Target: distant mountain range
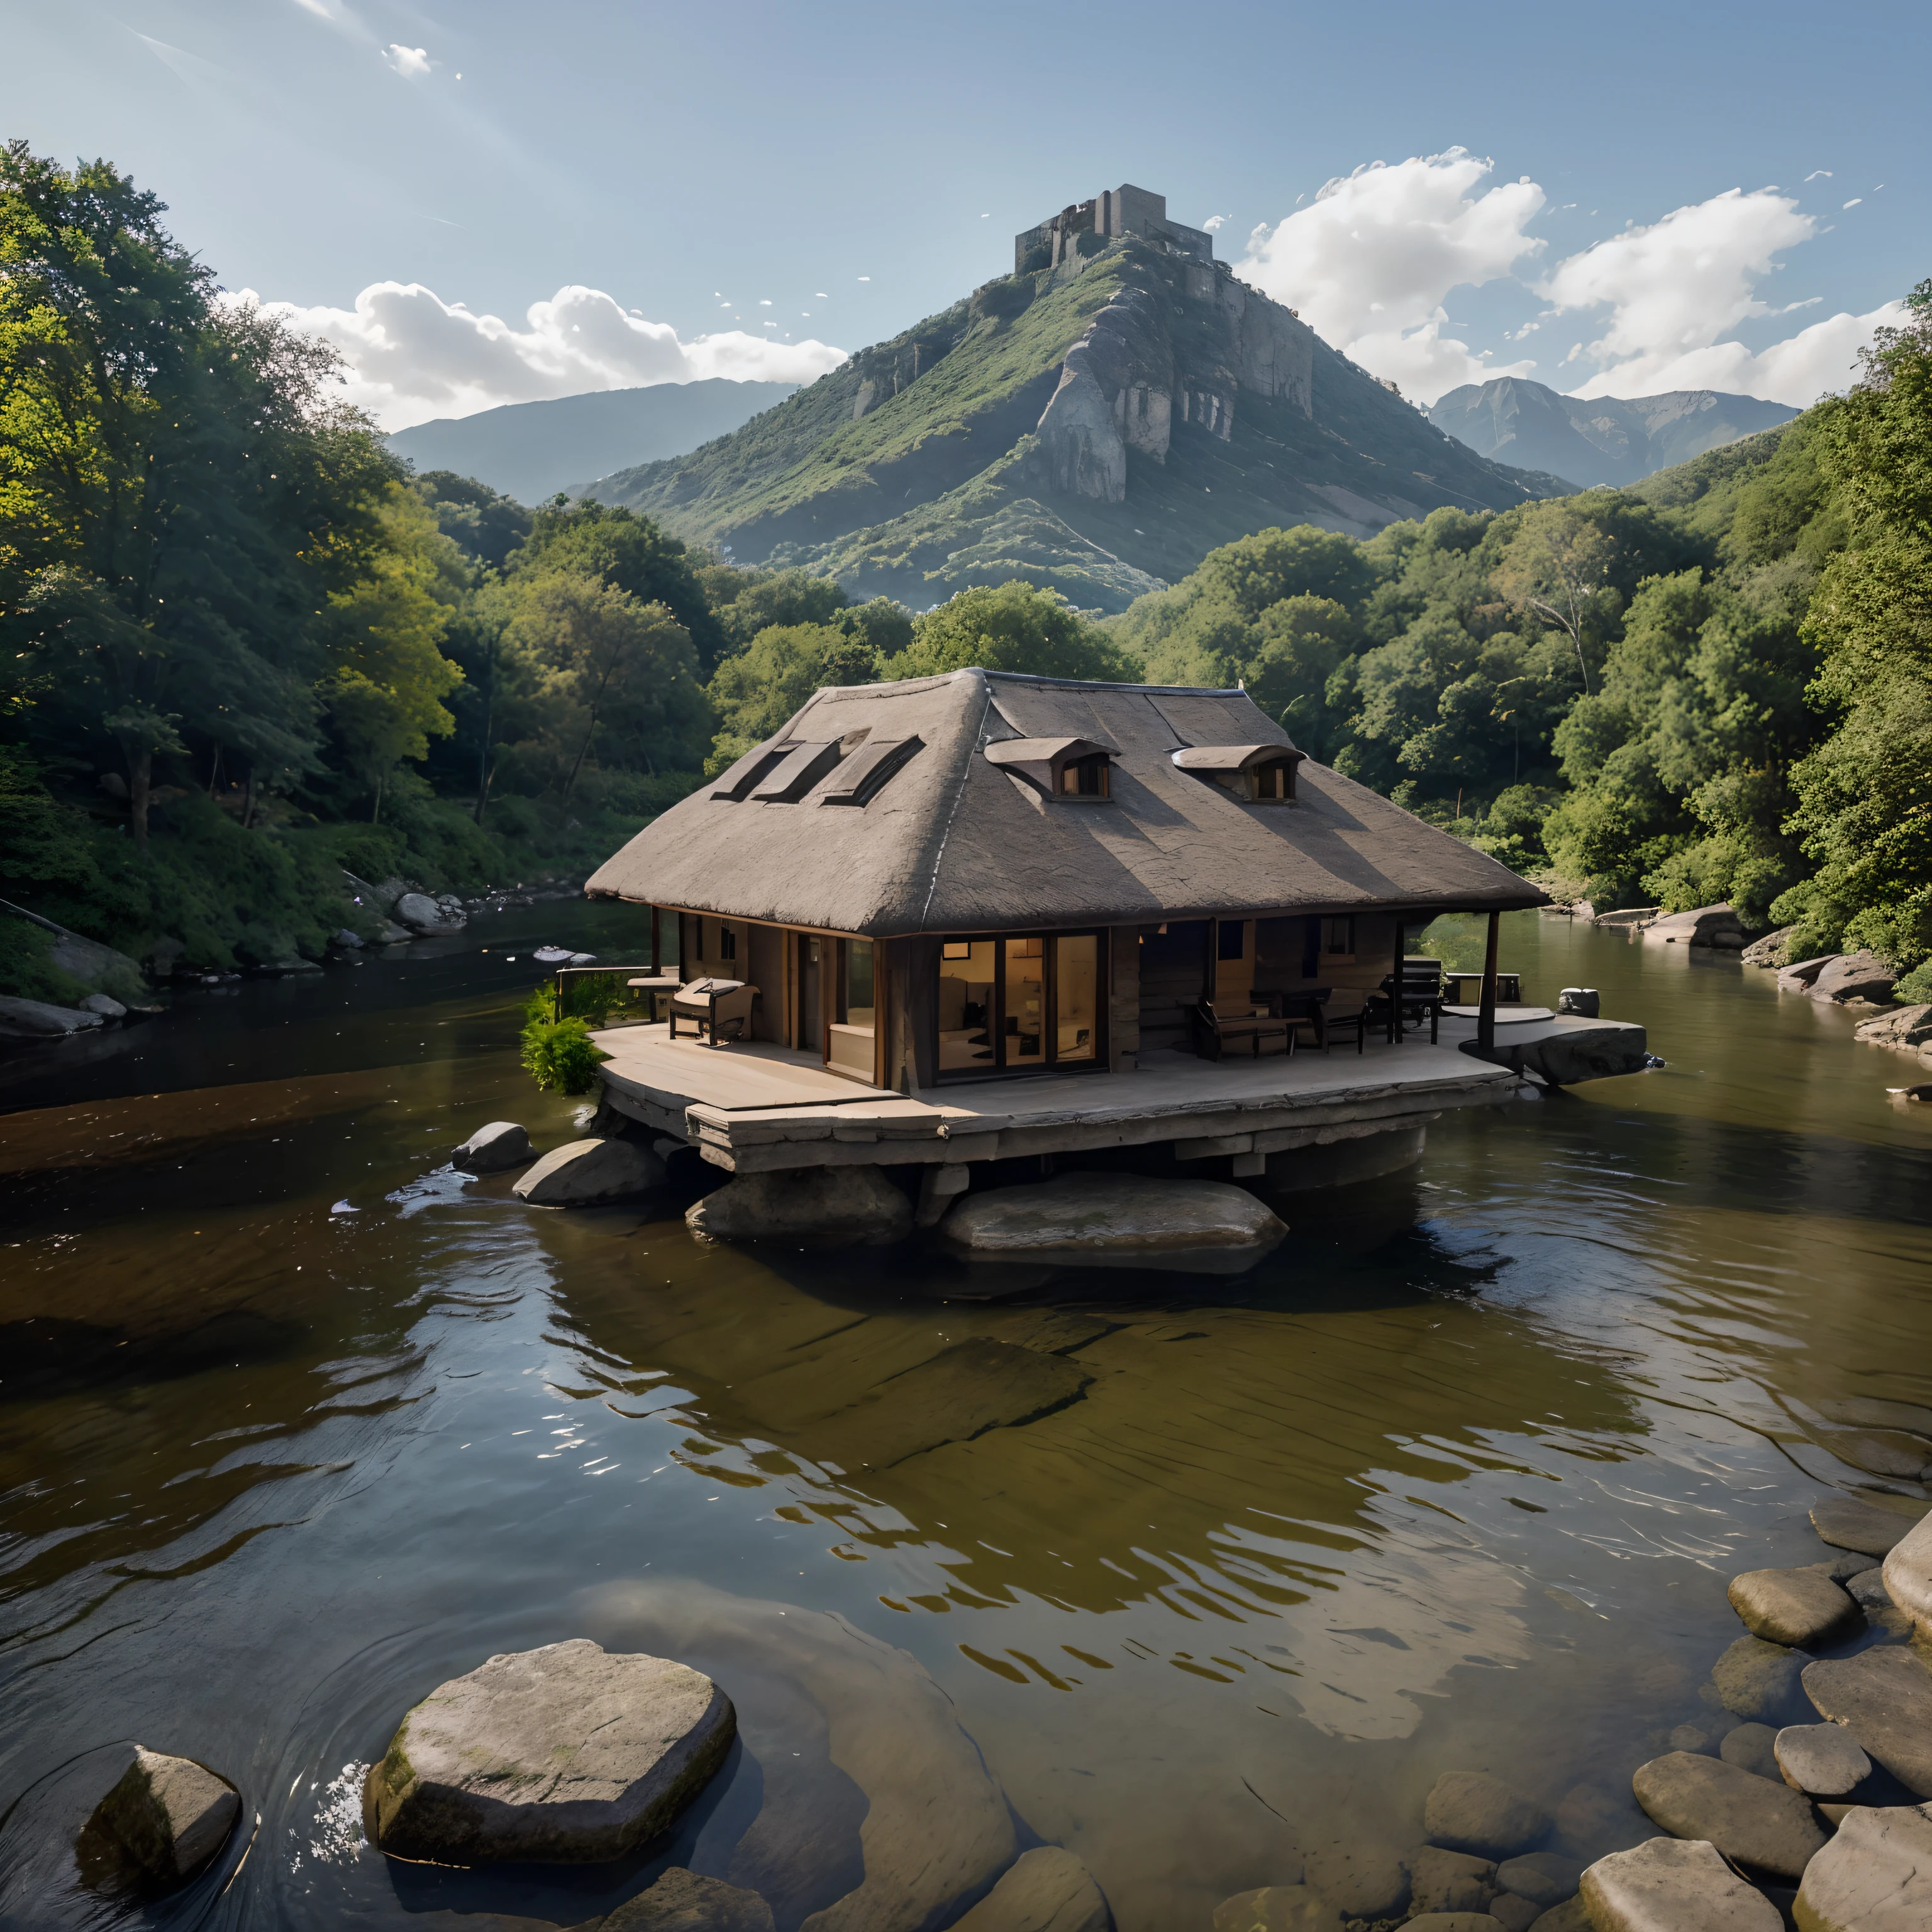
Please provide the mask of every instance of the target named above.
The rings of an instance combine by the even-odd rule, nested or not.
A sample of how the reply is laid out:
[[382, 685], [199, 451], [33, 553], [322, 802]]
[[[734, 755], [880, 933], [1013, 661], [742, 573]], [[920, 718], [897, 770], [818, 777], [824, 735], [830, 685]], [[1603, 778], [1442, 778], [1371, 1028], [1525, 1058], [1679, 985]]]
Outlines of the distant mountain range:
[[1458, 388], [1442, 396], [1429, 412], [1430, 422], [1481, 454], [1508, 464], [1553, 473], [1580, 488], [1625, 485], [1751, 434], [1781, 425], [1800, 413], [1794, 408], [1751, 398], [1706, 390], [1672, 392], [1628, 400], [1574, 398], [1527, 379], [1507, 377]]
[[421, 470], [447, 470], [471, 477], [528, 506], [538, 505], [562, 490], [576, 493], [612, 471], [687, 453], [733, 431], [792, 394], [795, 385], [710, 378], [684, 384], [668, 383], [503, 406], [463, 418], [436, 419], [388, 436], [388, 446]]

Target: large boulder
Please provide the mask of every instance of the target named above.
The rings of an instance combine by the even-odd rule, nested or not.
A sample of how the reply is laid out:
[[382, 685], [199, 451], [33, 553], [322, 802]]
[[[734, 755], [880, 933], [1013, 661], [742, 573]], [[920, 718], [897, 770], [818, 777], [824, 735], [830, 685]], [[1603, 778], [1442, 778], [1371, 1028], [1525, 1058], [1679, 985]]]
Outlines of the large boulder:
[[79, 1010], [94, 1013], [104, 1021], [124, 1018], [129, 1009], [122, 1002], [104, 993], [90, 993], [79, 1003]]
[[1678, 1838], [1707, 1840], [1730, 1858], [1794, 1882], [1826, 1838], [1812, 1806], [1802, 1795], [1720, 1760], [1675, 1751], [1640, 1766], [1633, 1777], [1633, 1790], [1640, 1805], [1654, 1822]]
[[1808, 990], [1813, 999], [1840, 1004], [1856, 1000], [1877, 1004], [1890, 1000], [1897, 976], [1892, 967], [1868, 950], [1836, 956], [1814, 976]]
[[1580, 1894], [1595, 1932], [1783, 1932], [1783, 1917], [1770, 1900], [1733, 1872], [1712, 1844], [1661, 1838], [1610, 1856], [1592, 1864], [1582, 1875]]
[[1849, 1732], [1834, 1724], [1788, 1726], [1777, 1732], [1774, 1748], [1775, 1761], [1786, 1785], [1814, 1798], [1843, 1799], [1871, 1774], [1871, 1761]]
[[1848, 1812], [1832, 1841], [1808, 1866], [1794, 1904], [1794, 1917], [1801, 1932], [1922, 1932], [1932, 1924], [1932, 1806], [1855, 1809]]
[[477, 1130], [452, 1152], [451, 1164], [460, 1171], [482, 1174], [529, 1164], [536, 1157], [526, 1129], [518, 1123], [493, 1120]]
[[1261, 1887], [1232, 1896], [1215, 1907], [1212, 1918], [1213, 1932], [1343, 1932], [1340, 1912], [1307, 1884]]
[[1778, 1724], [1795, 1718], [1802, 1709], [1801, 1674], [1807, 1659], [1795, 1650], [1750, 1636], [1739, 1637], [1722, 1654], [1712, 1670], [1712, 1682], [1723, 1708], [1748, 1720]]
[[532, 1205], [554, 1208], [592, 1204], [639, 1195], [663, 1184], [666, 1177], [664, 1162], [647, 1149], [626, 1139], [590, 1138], [566, 1144], [542, 1157], [512, 1186], [513, 1194]]
[[1085, 1864], [1072, 1852], [1058, 1846], [1039, 1846], [1025, 1853], [1001, 1876], [990, 1893], [953, 1924], [951, 1932], [1110, 1932], [1112, 1917], [1106, 1900]]
[[90, 1814], [76, 1843], [76, 1857], [84, 1878], [96, 1886], [162, 1892], [184, 1884], [207, 1865], [226, 1843], [242, 1811], [238, 1792], [224, 1779], [191, 1760], [136, 1747], [134, 1762]]
[[1932, 1516], [1928, 1516], [1910, 1530], [1886, 1556], [1881, 1573], [1884, 1591], [1892, 1604], [1912, 1620], [1922, 1636], [1932, 1641]]
[[1776, 985], [1780, 992], [1808, 992], [1820, 974], [1842, 956], [1834, 953], [1814, 957], [1789, 963], [1780, 969]]
[[1813, 1647], [1851, 1634], [1862, 1624], [1862, 1614], [1855, 1600], [1829, 1576], [1808, 1568], [1762, 1570], [1742, 1574], [1732, 1580], [1727, 1591], [1730, 1604], [1752, 1635], [1780, 1646]]
[[912, 1230], [914, 1213], [911, 1201], [878, 1167], [868, 1165], [779, 1170], [737, 1175], [692, 1205], [684, 1218], [693, 1234], [710, 1240], [740, 1241], [771, 1239], [830, 1244], [880, 1245], [902, 1239]]
[[1820, 1539], [1835, 1547], [1883, 1558], [1908, 1534], [1915, 1522], [1927, 1515], [1927, 1507], [1899, 1498], [1897, 1509], [1855, 1496], [1839, 1493], [1823, 1497], [1810, 1511], [1810, 1519]]
[[1287, 1226], [1264, 1204], [1241, 1188], [1218, 1181], [1150, 1179], [1118, 1174], [1078, 1172], [1042, 1182], [995, 1189], [964, 1198], [946, 1216], [940, 1229], [948, 1242], [975, 1260], [1051, 1261], [1063, 1265], [1182, 1267], [1232, 1273], [1251, 1264], [1286, 1238]]
[[395, 901], [391, 915], [394, 920], [416, 933], [430, 936], [460, 932], [467, 925], [467, 915], [459, 901], [452, 895], [434, 898], [423, 892], [405, 892]]
[[1550, 1815], [1489, 1773], [1463, 1771], [1446, 1772], [1437, 1778], [1424, 1803], [1424, 1831], [1432, 1844], [1492, 1860], [1508, 1859], [1528, 1851], [1550, 1832]]
[[1746, 946], [1740, 956], [1742, 963], [1750, 966], [1781, 970], [1788, 962], [1789, 941], [1798, 928], [1793, 926], [1778, 928]]
[[1667, 943], [1742, 952], [1747, 944], [1747, 937], [1742, 922], [1731, 904], [1724, 903], [1660, 916], [1643, 929], [1646, 942]]
[[1932, 1040], [1932, 1004], [1910, 1005], [1862, 1022], [1855, 1028], [1854, 1038], [1862, 1043], [1916, 1054], [1921, 1047]]
[[27, 998], [0, 996], [0, 1038], [58, 1039], [103, 1025], [103, 1016], [97, 1012], [62, 1006]]
[[364, 1784], [364, 1830], [378, 1848], [403, 1858], [461, 1865], [513, 1859], [586, 1864], [618, 1858], [662, 1832], [701, 1792], [724, 1761], [736, 1730], [733, 1703], [706, 1676], [661, 1656], [607, 1654], [596, 1642], [579, 1639], [492, 1658], [474, 1671], [440, 1685], [410, 1712]]
[[1932, 1670], [1910, 1648], [1887, 1646], [1867, 1650], [1852, 1658], [1811, 1663], [1803, 1672], [1804, 1690], [1820, 1715], [1846, 1726], [1868, 1754], [1919, 1798], [1932, 1798]]

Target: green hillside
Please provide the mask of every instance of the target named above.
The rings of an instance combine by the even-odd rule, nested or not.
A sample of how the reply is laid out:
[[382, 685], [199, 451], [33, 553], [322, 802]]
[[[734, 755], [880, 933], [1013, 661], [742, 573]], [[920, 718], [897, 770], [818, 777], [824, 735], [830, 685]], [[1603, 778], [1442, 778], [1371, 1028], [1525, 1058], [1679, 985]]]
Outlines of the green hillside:
[[[1310, 408], [1244, 388], [1228, 362], [1226, 321], [1215, 302], [1190, 295], [1182, 266], [1131, 237], [1052, 269], [998, 280], [897, 338], [868, 350], [739, 430], [685, 457], [616, 473], [595, 488], [598, 500], [634, 507], [686, 540], [719, 547], [739, 562], [799, 566], [836, 577], [856, 597], [890, 595], [921, 608], [970, 586], [1022, 578], [1109, 611], [1193, 568], [1210, 548], [1255, 529], [1310, 520], [1365, 537], [1385, 523], [1442, 506], [1497, 510], [1568, 490], [1558, 478], [1508, 470], [1437, 431], [1423, 414], [1318, 340], [1313, 344]], [[1236, 397], [1231, 436], [1176, 416], [1164, 460], [1130, 448], [1124, 500], [1108, 501], [1056, 487], [1033, 433], [1060, 380], [1063, 360], [1109, 304], [1132, 304], [1137, 328], [1165, 358], [1159, 380], [1174, 389], [1197, 385]], [[1251, 290], [1246, 304], [1273, 308]]]

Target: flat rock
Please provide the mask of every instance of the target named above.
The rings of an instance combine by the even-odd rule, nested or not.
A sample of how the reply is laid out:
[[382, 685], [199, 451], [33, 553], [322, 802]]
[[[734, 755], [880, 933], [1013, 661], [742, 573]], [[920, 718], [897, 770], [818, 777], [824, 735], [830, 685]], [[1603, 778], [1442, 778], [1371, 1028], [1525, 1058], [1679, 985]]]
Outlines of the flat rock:
[[104, 1020], [124, 1018], [129, 1010], [122, 1002], [104, 993], [90, 993], [79, 1003], [80, 1010], [96, 1014]]
[[1576, 1895], [1583, 1868], [1577, 1862], [1547, 1852], [1533, 1853], [1508, 1860], [1498, 1866], [1496, 1882], [1504, 1888], [1546, 1909]]
[[104, 1024], [100, 1012], [64, 1007], [27, 998], [0, 996], [0, 1036], [25, 1038], [61, 1038]]
[[364, 1790], [364, 1832], [380, 1850], [407, 1858], [462, 1864], [513, 1859], [596, 1863], [620, 1857], [660, 1833], [697, 1797], [724, 1761], [736, 1728], [732, 1702], [704, 1674], [664, 1657], [605, 1652], [598, 1643], [582, 1638], [491, 1658], [474, 1671], [441, 1684], [407, 1714], [383, 1758], [369, 1770]]
[[1788, 1726], [1778, 1732], [1774, 1747], [1776, 1762], [1787, 1786], [1815, 1798], [1843, 1799], [1871, 1774], [1871, 1760], [1847, 1730], [1834, 1724]]
[[513, 1185], [512, 1193], [532, 1205], [555, 1208], [592, 1204], [643, 1194], [663, 1184], [667, 1174], [662, 1162], [646, 1148], [625, 1138], [588, 1138], [561, 1145], [541, 1158]]
[[1804, 1690], [1821, 1716], [1845, 1726], [1874, 1761], [1886, 1769], [1918, 1798], [1932, 1798], [1932, 1671], [1909, 1647], [1887, 1646], [1869, 1649], [1852, 1658], [1813, 1663], [1803, 1672]]
[[1820, 974], [1841, 956], [1835, 955], [1822, 956], [1790, 963], [1779, 970], [1777, 982], [1778, 990], [1807, 992]]
[[1436, 1780], [1425, 1802], [1424, 1822], [1426, 1836], [1436, 1845], [1491, 1859], [1507, 1858], [1528, 1850], [1550, 1831], [1550, 1815], [1489, 1773], [1463, 1771], [1444, 1773]]
[[1631, 1780], [1637, 1802], [1653, 1821], [1678, 1839], [1708, 1840], [1730, 1859], [1795, 1882], [1826, 1837], [1808, 1802], [1799, 1794], [1718, 1760], [1674, 1752], [1640, 1766]]
[[1854, 1808], [1847, 1814], [1833, 1840], [1808, 1865], [1795, 1903], [1794, 1917], [1802, 1932], [1922, 1932], [1932, 1924], [1932, 1806], [1882, 1808]]
[[1077, 1856], [1059, 1846], [1041, 1846], [1024, 1853], [1000, 1878], [989, 1894], [954, 1924], [951, 1932], [1109, 1932], [1112, 1918], [1106, 1900], [1088, 1868]]
[[1808, 989], [1811, 998], [1841, 1004], [1849, 1000], [1860, 1000], [1876, 1004], [1890, 1000], [1896, 976], [1894, 969], [1873, 952], [1864, 950], [1834, 958], [1814, 976]]
[[1800, 1678], [1806, 1659], [1796, 1651], [1747, 1635], [1736, 1640], [1713, 1665], [1711, 1678], [1724, 1708], [1747, 1720], [1779, 1724], [1802, 1709]]
[[1342, 1932], [1342, 1915], [1310, 1886], [1299, 1884], [1259, 1888], [1232, 1896], [1216, 1907], [1213, 1916], [1214, 1932]]
[[1670, 941], [1693, 946], [1743, 950], [1747, 938], [1741, 921], [1732, 905], [1724, 903], [1660, 916], [1643, 929], [1646, 941]]
[[1304, 1862], [1304, 1880], [1346, 1917], [1371, 1919], [1395, 1916], [1408, 1904], [1411, 1891], [1410, 1873], [1400, 1856], [1389, 1847], [1366, 1841], [1336, 1838], [1316, 1844], [1307, 1851]]
[[[1907, 1430], [1932, 1437], [1932, 1408], [1882, 1398], [1854, 1397], [1819, 1402], [1815, 1406], [1818, 1412], [1830, 1420], [1845, 1425], [1871, 1428]], [[1924, 1010], [1932, 1015], [1932, 1005]]]
[[1580, 1896], [1594, 1932], [1783, 1932], [1783, 1917], [1771, 1902], [1732, 1870], [1711, 1843], [1657, 1838], [1600, 1860], [1583, 1873]]
[[1915, 1053], [1921, 1046], [1932, 1040], [1932, 1003], [1910, 1005], [1861, 1022], [1855, 1029], [1854, 1036], [1859, 1042]]
[[1775, 1781], [1781, 1781], [1782, 1774], [1775, 1757], [1774, 1744], [1778, 1732], [1773, 1726], [1758, 1723], [1742, 1724], [1726, 1735], [1720, 1745], [1719, 1754], [1724, 1761], [1758, 1776]]
[[1423, 1914], [1404, 1922], [1403, 1932], [1508, 1932], [1503, 1922], [1487, 1912], [1460, 1912]]
[[1504, 1928], [1504, 1932], [1529, 1932], [1529, 1928], [1541, 1916], [1542, 1909], [1521, 1895], [1504, 1891], [1491, 1900], [1488, 1915]]
[[1230, 1184], [1205, 1180], [1154, 1179], [1096, 1173], [1074, 1173], [1043, 1182], [998, 1188], [964, 1197], [945, 1216], [941, 1231], [951, 1244], [976, 1258], [1051, 1260], [1062, 1264], [1122, 1265], [1144, 1257], [1148, 1265], [1246, 1266], [1276, 1246], [1288, 1232], [1286, 1225], [1256, 1197]]
[[1890, 1603], [1912, 1621], [1922, 1636], [1932, 1639], [1932, 1516], [1927, 1516], [1911, 1528], [1887, 1556], [1881, 1574], [1883, 1590]]
[[875, 1166], [787, 1169], [736, 1175], [692, 1205], [684, 1217], [692, 1233], [703, 1239], [737, 1242], [762, 1239], [803, 1240], [815, 1243], [880, 1245], [902, 1239], [912, 1230], [914, 1211], [910, 1200]]
[[467, 924], [467, 916], [458, 901], [434, 898], [421, 892], [405, 892], [396, 900], [390, 914], [392, 918], [416, 932], [431, 935], [462, 931]]
[[616, 1907], [602, 1921], [602, 1932], [774, 1932], [774, 1918], [770, 1906], [759, 1894], [676, 1867], [667, 1869], [644, 1891]]
[[1495, 1888], [1496, 1867], [1493, 1862], [1462, 1852], [1426, 1845], [1408, 1853], [1406, 1859], [1411, 1876], [1412, 1909], [1418, 1912], [1479, 1911], [1485, 1908]]
[[1927, 1504], [1907, 1504], [1897, 1510], [1840, 1493], [1823, 1497], [1809, 1512], [1813, 1526], [1822, 1540], [1834, 1547], [1862, 1552], [1875, 1557], [1885, 1557], [1927, 1512]]
[[1895, 1430], [1822, 1429], [1814, 1431], [1817, 1442], [1841, 1461], [1869, 1474], [1914, 1481], [1920, 1479], [1932, 1462], [1932, 1442], [1912, 1432]]
[[1814, 1646], [1852, 1634], [1864, 1621], [1858, 1605], [1839, 1585], [1818, 1571], [1798, 1568], [1760, 1570], [1742, 1574], [1732, 1579], [1727, 1592], [1730, 1604], [1753, 1636], [1782, 1646]]
[[536, 1158], [526, 1129], [518, 1123], [494, 1120], [477, 1130], [452, 1152], [451, 1164], [458, 1169], [475, 1173], [491, 1172], [530, 1163]]
[[1785, 964], [1789, 940], [1798, 928], [1793, 926], [1775, 929], [1745, 947], [1741, 956], [1742, 964], [1760, 968], [1781, 968]]
[[191, 1760], [136, 1747], [134, 1762], [90, 1814], [76, 1844], [76, 1856], [84, 1878], [92, 1885], [118, 1888], [130, 1885], [154, 1892], [166, 1892], [188, 1882], [220, 1851], [241, 1814], [240, 1796], [225, 1780]]

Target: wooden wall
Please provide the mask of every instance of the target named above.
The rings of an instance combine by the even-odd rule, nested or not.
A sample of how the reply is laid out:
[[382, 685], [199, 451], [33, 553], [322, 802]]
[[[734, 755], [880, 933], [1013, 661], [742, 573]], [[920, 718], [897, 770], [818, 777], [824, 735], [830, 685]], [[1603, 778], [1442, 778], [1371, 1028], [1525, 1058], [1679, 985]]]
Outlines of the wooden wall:
[[1111, 928], [1108, 937], [1109, 998], [1108, 1032], [1110, 1070], [1118, 1071], [1133, 1064], [1141, 1047], [1140, 927], [1125, 926]]

